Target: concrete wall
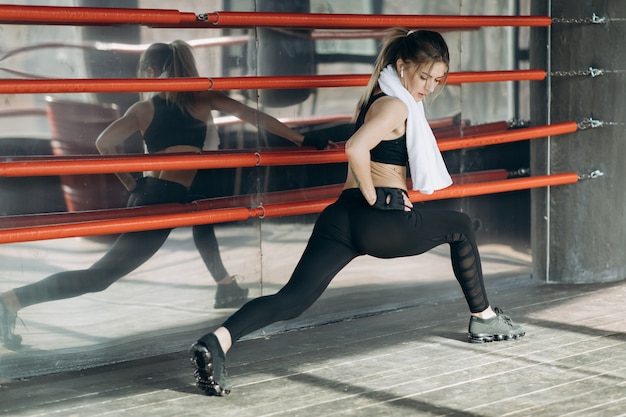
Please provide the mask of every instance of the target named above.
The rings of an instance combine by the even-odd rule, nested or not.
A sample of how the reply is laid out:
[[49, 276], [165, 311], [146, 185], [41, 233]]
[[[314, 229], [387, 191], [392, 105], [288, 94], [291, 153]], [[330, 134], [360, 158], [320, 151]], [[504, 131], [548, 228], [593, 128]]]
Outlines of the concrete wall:
[[[619, 125], [579, 131], [572, 134], [534, 141], [531, 149], [532, 175], [575, 171], [583, 175], [599, 168], [605, 175], [597, 179], [581, 181], [575, 184], [534, 191], [532, 195], [532, 241], [535, 278], [552, 282], [588, 283], [622, 280], [626, 275], [626, 258], [623, 253], [626, 246], [626, 165], [623, 160], [626, 154], [625, 125]], [[626, 57], [624, 43], [626, 36], [626, 21], [612, 20], [626, 17], [626, 2], [611, 0], [553, 0], [549, 10], [545, 0], [534, 0], [531, 14], [549, 14], [554, 18], [587, 18], [595, 14], [608, 19], [607, 24], [575, 23], [555, 23], [548, 29], [536, 29], [532, 35], [531, 64], [532, 68], [546, 68], [550, 71], [586, 70], [590, 67], [622, 71], [626, 69]], [[537, 124], [576, 121], [589, 117], [607, 122], [626, 122], [626, 72], [616, 72], [593, 78], [589, 76], [550, 76], [545, 82], [534, 85], [531, 94], [533, 123]]]

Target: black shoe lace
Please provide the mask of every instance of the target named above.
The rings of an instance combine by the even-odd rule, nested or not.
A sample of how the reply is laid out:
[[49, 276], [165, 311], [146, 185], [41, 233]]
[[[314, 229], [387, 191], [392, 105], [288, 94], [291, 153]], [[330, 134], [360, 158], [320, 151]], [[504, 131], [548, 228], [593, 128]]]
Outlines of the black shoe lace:
[[501, 308], [497, 307], [494, 307], [494, 312], [495, 312], [497, 316], [501, 317], [506, 323], [508, 325], [511, 327], [514, 325], [512, 320], [510, 316], [504, 313], [504, 312]]
[[9, 312], [5, 305], [0, 302], [0, 309], [2, 310], [0, 313], [0, 334], [4, 340], [2, 341], [5, 343], [12, 343], [16, 337], [14, 334], [17, 319], [26, 330], [27, 328], [25, 324], [21, 318], [15, 313]]

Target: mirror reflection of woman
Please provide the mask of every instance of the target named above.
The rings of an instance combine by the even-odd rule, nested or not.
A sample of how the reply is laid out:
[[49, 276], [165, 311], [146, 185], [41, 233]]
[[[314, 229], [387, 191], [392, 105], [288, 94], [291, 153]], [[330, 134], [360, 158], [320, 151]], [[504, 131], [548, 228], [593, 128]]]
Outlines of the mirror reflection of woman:
[[[324, 148], [328, 141], [315, 138], [305, 138], [273, 117], [241, 103], [220, 92], [204, 91], [200, 92], [165, 92], [133, 104], [124, 115], [107, 127], [97, 139], [96, 146], [102, 154], [120, 154], [125, 141], [136, 132], [141, 132], [148, 154], [159, 154], [202, 151], [207, 140], [215, 142], [217, 133], [211, 112], [216, 111], [235, 116], [244, 121], [287, 139], [296, 144]], [[22, 338], [14, 333], [18, 310], [40, 303], [74, 297], [87, 293], [102, 291], [150, 259], [166, 241], [171, 229], [160, 229], [122, 234], [101, 259], [85, 270], [67, 271], [54, 274], [40, 281], [0, 294], [0, 339], [5, 346], [14, 349], [20, 346]], [[128, 207], [175, 203], [187, 203], [204, 197], [190, 194], [189, 189], [197, 173], [197, 169], [152, 171], [137, 179], [130, 173], [117, 173], [118, 178], [130, 192]], [[217, 285], [213, 308], [236, 308], [247, 300], [248, 290], [239, 286], [234, 276], [228, 273], [222, 261], [213, 225], [193, 225], [193, 240], [202, 258]], [[151, 45], [141, 56], [138, 68], [138, 77], [199, 77], [191, 46], [182, 41], [175, 41], [169, 44], [159, 43]], [[178, 278], [184, 280], [184, 275]]]
[[525, 330], [499, 309], [490, 306], [484, 284], [479, 254], [470, 217], [460, 212], [423, 209], [413, 205], [407, 195], [407, 161], [411, 170], [412, 188], [428, 194], [451, 185], [451, 180], [423, 112], [423, 99], [439, 92], [445, 82], [449, 67], [449, 52], [443, 37], [435, 32], [423, 30], [411, 31], [395, 27], [385, 40], [368, 86], [359, 105], [355, 132], [347, 142], [345, 150], [348, 160], [348, 171], [344, 189], [338, 200], [326, 208], [319, 217], [303, 254], [287, 284], [275, 294], [251, 300], [214, 331], [206, 334], [191, 346], [189, 353], [197, 386], [208, 395], [221, 395], [230, 393], [231, 385], [226, 376], [225, 355], [240, 338], [277, 321], [292, 319], [299, 316], [319, 298], [336, 275], [353, 259], [365, 254], [381, 258], [391, 258], [417, 255], [443, 244], [449, 244], [453, 272], [462, 289], [470, 311], [468, 341], [476, 343], [516, 339], [525, 335]]

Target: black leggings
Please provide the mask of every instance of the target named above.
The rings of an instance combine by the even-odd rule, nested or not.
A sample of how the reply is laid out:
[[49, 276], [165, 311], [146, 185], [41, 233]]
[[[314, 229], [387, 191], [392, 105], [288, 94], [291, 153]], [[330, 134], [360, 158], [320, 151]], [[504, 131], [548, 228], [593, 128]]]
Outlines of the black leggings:
[[[25, 307], [43, 302], [74, 297], [87, 293], [103, 291], [115, 282], [140, 266], [153, 256], [164, 243], [172, 229], [162, 229], [121, 234], [103, 257], [86, 270], [68, 271], [57, 273], [35, 283], [14, 289], [21, 306]], [[148, 177], [139, 180], [135, 189], [130, 195], [127, 206], [131, 207], [173, 203], [187, 203], [194, 199], [183, 185], [177, 183]], [[194, 242], [206, 266], [216, 281], [223, 279], [228, 274], [223, 265], [214, 231], [213, 224], [192, 226]]]
[[234, 341], [273, 322], [295, 318], [311, 306], [321, 295], [338, 272], [357, 256], [366, 254], [381, 258], [391, 258], [418, 255], [447, 242], [451, 249], [451, 257], [454, 274], [461, 286], [471, 312], [476, 313], [485, 310], [489, 305], [484, 286], [479, 255], [470, 219], [464, 213], [449, 211], [419, 210], [415, 208], [410, 212], [378, 210], [370, 207], [358, 189], [350, 189], [343, 192], [337, 201], [322, 212], [316, 223], [306, 248], [288, 283], [276, 294], [257, 298], [247, 303], [223, 324], [229, 331]]

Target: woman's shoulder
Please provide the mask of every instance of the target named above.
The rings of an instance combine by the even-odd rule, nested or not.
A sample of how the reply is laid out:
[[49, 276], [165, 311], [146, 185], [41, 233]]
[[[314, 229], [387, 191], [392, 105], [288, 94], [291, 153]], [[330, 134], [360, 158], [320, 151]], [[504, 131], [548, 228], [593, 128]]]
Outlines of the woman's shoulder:
[[152, 119], [154, 112], [154, 106], [151, 100], [143, 100], [135, 103], [131, 105], [122, 118], [130, 121], [134, 120], [133, 124], [136, 123], [140, 130], [144, 130]]
[[154, 105], [152, 99], [153, 98], [149, 99], [138, 101], [131, 105], [128, 111], [136, 112], [140, 112], [151, 111], [154, 107]]
[[399, 99], [391, 96], [383, 95], [374, 102], [371, 106], [369, 112], [371, 116], [376, 116], [391, 117], [395, 119], [406, 118], [408, 115], [408, 109], [405, 103], [404, 103]]
[[225, 95], [220, 91], [200, 91], [198, 92], [194, 92], [191, 102], [191, 106], [196, 112], [205, 113], [209, 112], [213, 110], [219, 110], [220, 102], [221, 98]]
[[221, 91], [197, 91], [199, 92], [194, 92], [193, 97], [194, 104], [199, 105], [205, 105], [214, 106], [216, 102], [220, 100], [221, 98], [225, 96]]
[[141, 120], [147, 117], [151, 117], [154, 112], [154, 105], [151, 99], [139, 101], [135, 103], [128, 109], [127, 113], [136, 117]]

